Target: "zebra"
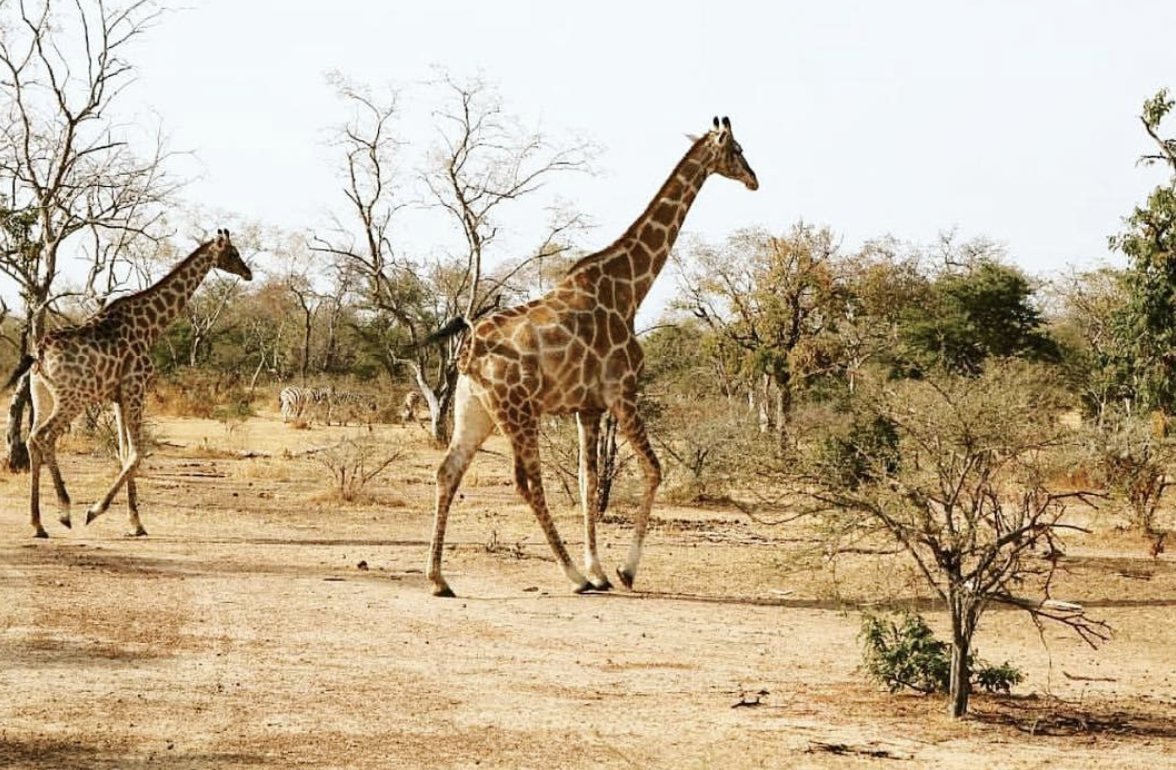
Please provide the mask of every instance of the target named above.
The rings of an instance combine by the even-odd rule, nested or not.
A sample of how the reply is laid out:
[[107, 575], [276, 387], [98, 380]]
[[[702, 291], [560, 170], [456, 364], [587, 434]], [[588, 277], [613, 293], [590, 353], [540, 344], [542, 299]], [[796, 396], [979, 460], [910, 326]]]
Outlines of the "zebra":
[[327, 404], [327, 424], [330, 425], [332, 417], [338, 409], [339, 425], [346, 425], [350, 417], [354, 417], [357, 421], [365, 423], [370, 431], [378, 410], [378, 403], [376, 399], [366, 394], [350, 391], [335, 390], [333, 386], [326, 394]]
[[302, 418], [312, 406], [328, 405], [328, 425], [329, 423], [329, 391], [325, 388], [311, 388], [295, 386], [287, 386], [279, 393], [279, 402], [283, 423]]
[[422, 400], [419, 392], [411, 390], [406, 393], [402, 403], [401, 418], [402, 425], [416, 421], [416, 410]]

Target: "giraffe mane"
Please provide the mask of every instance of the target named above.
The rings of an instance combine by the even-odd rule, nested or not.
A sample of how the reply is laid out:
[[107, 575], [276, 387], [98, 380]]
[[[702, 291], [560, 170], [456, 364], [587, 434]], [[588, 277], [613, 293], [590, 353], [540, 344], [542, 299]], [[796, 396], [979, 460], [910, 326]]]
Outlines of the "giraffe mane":
[[695, 156], [711, 138], [713, 132], [708, 132], [699, 137], [690, 137], [693, 141], [692, 145], [682, 157], [647, 205], [639, 217], [625, 230], [623, 234], [612, 243], [600, 250], [584, 257], [577, 261], [567, 270], [565, 277], [570, 276], [583, 268], [611, 255], [625, 240], [631, 238], [635, 235], [634, 228], [647, 217], [669, 187], [674, 181], [680, 168], [689, 160]]
[[133, 293], [125, 294], [109, 302], [93, 315], [94, 319], [107, 314], [135, 299], [150, 295], [167, 283], [168, 279], [185, 267], [214, 242], [210, 240], [200, 244], [196, 249], [172, 267], [164, 277], [150, 286]]

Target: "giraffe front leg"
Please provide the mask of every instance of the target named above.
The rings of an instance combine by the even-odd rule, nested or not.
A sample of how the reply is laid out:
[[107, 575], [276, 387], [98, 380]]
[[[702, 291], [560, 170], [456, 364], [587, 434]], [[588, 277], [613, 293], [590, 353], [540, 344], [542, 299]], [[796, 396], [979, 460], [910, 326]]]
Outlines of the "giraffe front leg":
[[596, 523], [599, 512], [598, 507], [598, 495], [599, 481], [598, 466], [600, 415], [595, 413], [577, 412], [580, 457], [579, 468], [580, 497], [584, 523], [585, 543], [585, 569], [588, 579], [595, 591], [610, 591], [613, 586], [605, 574], [598, 557], [596, 537]]
[[614, 413], [617, 417], [618, 427], [638, 456], [645, 480], [645, 488], [640, 509], [634, 521], [634, 537], [625, 564], [617, 570], [618, 576], [627, 588], [632, 589], [642, 552], [643, 544], [655, 495], [661, 481], [661, 471], [660, 464], [650, 445], [644, 424], [636, 409], [636, 398], [625, 398], [614, 407]]
[[[86, 523], [87, 525], [107, 510], [121, 487], [132, 479], [141, 461], [140, 449], [141, 399], [129, 399], [126, 404], [115, 402], [115, 414], [120, 437], [122, 466], [121, 472], [104, 496], [87, 510]], [[131, 510], [130, 519], [132, 530], [128, 535], [138, 537], [147, 535], [138, 517], [136, 496], [135, 506]]]
[[[138, 537], [146, 536], [147, 533], [140, 520], [138, 505], [137, 487], [134, 476], [129, 476], [126, 482], [128, 511], [131, 529], [128, 535]], [[121, 408], [116, 402], [115, 406], [116, 414], [116, 421], [118, 428], [120, 460], [125, 463], [129, 459], [130, 447], [131, 446], [126, 422], [123, 417]]]

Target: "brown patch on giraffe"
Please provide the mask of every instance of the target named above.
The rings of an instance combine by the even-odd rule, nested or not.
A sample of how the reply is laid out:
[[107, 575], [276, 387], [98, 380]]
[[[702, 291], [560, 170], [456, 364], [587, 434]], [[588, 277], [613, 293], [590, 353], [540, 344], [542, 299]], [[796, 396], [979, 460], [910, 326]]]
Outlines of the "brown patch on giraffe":
[[615, 307], [615, 280], [609, 276], [604, 276], [599, 280], [598, 293], [599, 300], [604, 306], [611, 307]]
[[642, 229], [639, 237], [641, 242], [650, 249], [655, 251], [660, 249], [666, 242], [666, 231], [650, 222]]
[[670, 225], [675, 219], [679, 209], [676, 205], [667, 201], [662, 201], [656, 208], [652, 217], [653, 221], [665, 226]]
[[569, 343], [571, 336], [568, 330], [561, 326], [555, 325], [547, 325], [539, 328], [537, 335], [541, 351], [553, 350], [564, 347]]
[[585, 356], [582, 360], [580, 375], [581, 382], [589, 383], [598, 383], [601, 367], [601, 363], [598, 356], [592, 356]]
[[527, 318], [530, 323], [541, 325], [551, 325], [559, 322], [559, 316], [552, 308], [542, 305], [536, 305], [528, 310], [527, 314]]
[[615, 306], [624, 314], [626, 318], [631, 318], [636, 310], [633, 291], [630, 283], [626, 282], [618, 282], [616, 286], [614, 296]]

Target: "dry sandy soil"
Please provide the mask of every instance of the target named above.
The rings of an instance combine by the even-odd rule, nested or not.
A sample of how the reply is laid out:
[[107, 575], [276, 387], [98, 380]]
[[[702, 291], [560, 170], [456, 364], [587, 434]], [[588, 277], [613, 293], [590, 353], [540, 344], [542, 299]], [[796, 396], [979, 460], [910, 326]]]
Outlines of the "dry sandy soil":
[[[802, 531], [755, 525], [729, 511], [660, 505], [635, 593], [571, 596], [529, 513], [514, 496], [501, 443], [476, 461], [452, 518], [447, 574], [459, 599], [433, 599], [422, 573], [431, 522], [432, 471], [439, 456], [418, 428], [380, 426], [374, 435], [405, 453], [371, 488], [375, 499], [353, 506], [331, 500], [321, 466], [299, 451], [329, 444], [351, 428], [291, 429], [267, 413], [228, 433], [217, 421], [157, 419], [156, 437], [166, 440], [145, 463], [139, 484], [147, 539], [126, 539], [122, 499], [94, 525], [66, 530], [57, 524], [51, 485], [45, 480], [47, 541], [33, 540], [27, 521], [27, 477], [0, 477], [0, 768], [84, 768], [715, 767], [1176, 768], [1176, 571], [1170, 552], [1153, 561], [1141, 539], [1109, 532], [1069, 545], [1055, 596], [1083, 603], [1115, 627], [1114, 639], [1095, 652], [1058, 628], [1039, 633], [1022, 613], [992, 610], [977, 635], [983, 658], [1018, 663], [1028, 676], [1012, 697], [976, 696], [968, 720], [946, 719], [943, 699], [888, 694], [864, 680], [859, 670], [858, 606], [904, 585], [899, 566], [862, 555], [831, 570], [812, 557], [813, 539]], [[62, 458], [78, 517], [114, 475], [113, 461], [86, 454], [72, 438]], [[622, 557], [629, 536], [624, 495], [602, 530], [608, 569]], [[581, 541], [574, 509], [553, 491], [562, 532], [576, 546]], [[267, 457], [235, 457], [244, 448], [271, 454]], [[932, 609], [927, 616], [942, 630], [943, 614]]]

